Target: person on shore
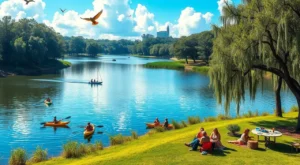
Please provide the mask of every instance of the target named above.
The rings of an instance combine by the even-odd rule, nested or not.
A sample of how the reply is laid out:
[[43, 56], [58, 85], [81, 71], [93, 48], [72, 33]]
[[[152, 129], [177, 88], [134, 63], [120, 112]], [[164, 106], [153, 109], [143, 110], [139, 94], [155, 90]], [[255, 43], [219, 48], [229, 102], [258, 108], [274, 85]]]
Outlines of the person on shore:
[[219, 133], [217, 128], [215, 128], [212, 133], [210, 137], [211, 141], [213, 145], [212, 144], [213, 148], [212, 149], [216, 148], [222, 150], [224, 149], [224, 147], [221, 142], [221, 137], [220, 133]]
[[89, 121], [85, 129], [85, 130], [89, 131], [93, 131], [93, 128], [91, 124], [90, 123]]
[[154, 122], [155, 127], [156, 126], [159, 126], [160, 124], [160, 122], [158, 118], [156, 118]]
[[166, 117], [164, 124], [164, 128], [168, 129], [169, 123], [168, 124], [168, 119]]
[[192, 147], [193, 148], [189, 150], [192, 151], [197, 151], [199, 145], [202, 146], [204, 142], [205, 143], [210, 142], [210, 140], [209, 135], [208, 137], [206, 131], [203, 131], [202, 133], [202, 137], [200, 138], [199, 143], [195, 143]]
[[200, 130], [196, 135], [192, 141], [193, 142], [187, 143], [185, 143], [186, 146], [196, 148], [196, 150], [199, 145], [201, 137], [202, 139], [204, 129], [205, 128], [201, 127]]
[[234, 141], [227, 141], [230, 143], [242, 145], [247, 145], [247, 143], [250, 138], [249, 134], [250, 130], [248, 129], [246, 129], [239, 139]]

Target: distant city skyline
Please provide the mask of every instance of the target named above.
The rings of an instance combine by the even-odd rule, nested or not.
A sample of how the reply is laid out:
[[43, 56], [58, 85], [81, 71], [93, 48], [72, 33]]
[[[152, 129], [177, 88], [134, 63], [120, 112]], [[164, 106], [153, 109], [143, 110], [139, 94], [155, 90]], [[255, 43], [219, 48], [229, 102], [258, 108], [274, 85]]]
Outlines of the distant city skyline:
[[[196, 0], [179, 1], [163, 0], [165, 1], [153, 0], [149, 1], [145, 0], [87, 0], [83, 1], [65, 0], [36, 0], [28, 5], [22, 0], [0, 0], [0, 19], [4, 16], [9, 15], [18, 20], [22, 18], [33, 18], [40, 22], [52, 27], [58, 32], [65, 36], [82, 36], [86, 38], [119, 40], [117, 39], [141, 39], [141, 34], [150, 34], [156, 36], [158, 31], [164, 31], [169, 26], [170, 28], [169, 35], [173, 37], [178, 37], [185, 36], [207, 30], [211, 29], [211, 24], [215, 24], [220, 25], [219, 17], [222, 13], [222, 8], [226, 1], [230, 3], [239, 4], [241, 0]], [[103, 14], [99, 20], [99, 26], [94, 26], [80, 19], [80, 17], [91, 17], [103, 9]], [[61, 12], [60, 8], [67, 10], [65, 12]]]

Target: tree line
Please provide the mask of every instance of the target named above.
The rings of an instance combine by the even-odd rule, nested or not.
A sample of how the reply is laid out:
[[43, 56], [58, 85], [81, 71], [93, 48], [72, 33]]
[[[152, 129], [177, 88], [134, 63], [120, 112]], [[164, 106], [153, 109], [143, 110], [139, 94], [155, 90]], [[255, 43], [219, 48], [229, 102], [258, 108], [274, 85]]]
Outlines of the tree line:
[[21, 19], [18, 21], [16, 21], [9, 16], [4, 16], [0, 21], [0, 58], [3, 63], [15, 66], [23, 65], [32, 66], [40, 66], [44, 62], [49, 59], [53, 59], [60, 58], [64, 54], [65, 44], [63, 37], [52, 29], [41, 23], [37, 23], [34, 19]]

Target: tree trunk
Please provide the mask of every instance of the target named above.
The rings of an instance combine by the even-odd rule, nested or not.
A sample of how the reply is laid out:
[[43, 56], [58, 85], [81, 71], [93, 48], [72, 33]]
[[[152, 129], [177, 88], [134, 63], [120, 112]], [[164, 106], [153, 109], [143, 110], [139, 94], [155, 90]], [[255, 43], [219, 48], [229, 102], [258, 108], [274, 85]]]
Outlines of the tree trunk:
[[282, 117], [282, 112], [281, 99], [281, 95], [280, 95], [282, 84], [282, 79], [280, 76], [278, 82], [276, 89], [275, 94], [276, 99], [275, 97], [276, 101], [276, 113], [275, 111], [276, 116], [281, 117]]
[[[300, 132], [300, 110], [298, 113], [297, 124], [296, 128], [296, 132]], [[300, 106], [300, 98], [298, 98], [296, 97], [298, 105], [299, 108]]]
[[195, 57], [193, 56], [192, 57], [195, 64], [196, 62]]
[[188, 64], [188, 57], [186, 55], [186, 64]]

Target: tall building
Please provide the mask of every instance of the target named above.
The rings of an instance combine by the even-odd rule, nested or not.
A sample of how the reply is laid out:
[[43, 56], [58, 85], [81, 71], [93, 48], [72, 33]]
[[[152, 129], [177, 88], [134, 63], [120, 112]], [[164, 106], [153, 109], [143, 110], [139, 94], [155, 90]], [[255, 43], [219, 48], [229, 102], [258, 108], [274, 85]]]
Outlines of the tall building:
[[157, 38], [168, 38], [170, 35], [169, 30], [169, 26], [167, 26], [167, 31], [161, 31], [157, 32]]

